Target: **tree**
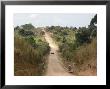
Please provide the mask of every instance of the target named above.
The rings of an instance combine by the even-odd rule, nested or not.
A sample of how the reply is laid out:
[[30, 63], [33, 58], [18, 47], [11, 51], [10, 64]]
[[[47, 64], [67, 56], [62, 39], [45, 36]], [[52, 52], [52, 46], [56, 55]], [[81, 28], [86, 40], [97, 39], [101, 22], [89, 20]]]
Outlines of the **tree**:
[[66, 41], [66, 39], [64, 35], [63, 38], [62, 43], [65, 43]]
[[20, 29], [19, 32], [20, 35], [24, 35], [24, 29]]
[[92, 19], [90, 23], [90, 25], [94, 25], [97, 24], [97, 13]]
[[20, 28], [21, 27], [18, 26], [14, 27], [14, 30], [20, 30]]
[[27, 30], [31, 30], [35, 28], [31, 23], [27, 24], [21, 26], [23, 30], [24, 29]]
[[91, 33], [90, 37], [93, 38], [91, 37], [96, 37], [97, 33], [97, 13], [91, 20], [89, 27], [90, 31], [91, 29]]
[[29, 31], [22, 29], [20, 29], [19, 32], [20, 35], [25, 36], [33, 36], [35, 34], [31, 31]]
[[34, 47], [36, 47], [36, 41], [33, 36], [30, 36], [24, 39], [28, 40], [26, 41], [28, 42]]
[[80, 45], [84, 43], [87, 43], [91, 41], [90, 38], [90, 34], [91, 34], [89, 29], [88, 29], [84, 27], [83, 27], [79, 29], [75, 35], [76, 39], [76, 44], [77, 42], [79, 46]]

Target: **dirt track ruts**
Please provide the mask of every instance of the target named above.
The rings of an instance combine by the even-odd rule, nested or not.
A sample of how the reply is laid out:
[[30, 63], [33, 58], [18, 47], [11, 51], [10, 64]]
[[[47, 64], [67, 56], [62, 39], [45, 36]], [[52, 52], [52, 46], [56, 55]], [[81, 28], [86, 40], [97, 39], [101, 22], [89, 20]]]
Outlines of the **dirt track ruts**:
[[[50, 49], [50, 53], [48, 57], [48, 66], [46, 74], [46, 76], [71, 76], [73, 75], [69, 73], [62, 67], [61, 62], [59, 59], [60, 57], [58, 54], [58, 47], [54, 42], [49, 33], [45, 31], [45, 38], [46, 40], [49, 44], [51, 51]], [[51, 54], [52, 51], [54, 54]]]

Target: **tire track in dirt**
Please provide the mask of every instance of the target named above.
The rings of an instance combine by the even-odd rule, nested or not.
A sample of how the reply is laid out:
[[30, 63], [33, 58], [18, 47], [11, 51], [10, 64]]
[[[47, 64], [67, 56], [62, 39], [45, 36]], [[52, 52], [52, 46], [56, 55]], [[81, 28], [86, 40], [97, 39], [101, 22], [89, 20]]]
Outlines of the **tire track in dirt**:
[[[54, 42], [49, 33], [44, 30], [45, 34], [45, 38], [47, 42], [48, 42], [51, 50], [50, 49], [50, 54], [49, 53], [48, 60], [48, 66], [46, 74], [46, 76], [73, 76], [73, 75], [69, 73], [62, 67], [61, 62], [59, 59], [61, 58], [58, 54], [58, 47]], [[53, 53], [55, 54], [51, 54], [51, 53]]]

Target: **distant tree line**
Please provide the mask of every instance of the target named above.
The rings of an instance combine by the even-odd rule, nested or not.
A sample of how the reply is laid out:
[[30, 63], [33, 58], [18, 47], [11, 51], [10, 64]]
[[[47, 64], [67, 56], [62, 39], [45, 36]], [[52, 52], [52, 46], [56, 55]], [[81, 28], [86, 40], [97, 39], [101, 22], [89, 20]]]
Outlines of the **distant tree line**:
[[35, 34], [31, 31], [36, 28], [31, 24], [24, 24], [26, 25], [16, 26], [14, 29], [15, 32], [17, 30], [18, 31], [20, 35], [25, 36], [26, 36], [34, 35]]
[[53, 38], [58, 42], [59, 46], [60, 52], [62, 52], [63, 56], [68, 60], [70, 60], [73, 56], [73, 52], [79, 47], [84, 44], [88, 44], [92, 42], [91, 41], [95, 38], [96, 38], [97, 34], [97, 15], [95, 15], [91, 20], [89, 25], [87, 26], [89, 27], [78, 27], [80, 28], [73, 27], [69, 27], [53, 26], [48, 27], [50, 26], [48, 26], [46, 27], [47, 31], [52, 32], [53, 34]]
[[14, 71], [15, 69], [14, 73], [15, 75], [24, 76], [22, 75], [28, 76], [35, 75], [33, 76], [37, 75], [41, 75], [44, 74], [44, 73], [46, 69], [47, 60], [46, 59], [46, 54], [47, 56], [50, 50], [49, 44], [44, 40], [43, 39], [44, 32], [40, 29], [36, 29], [32, 24], [23, 24], [25, 25], [17, 26], [14, 28]]

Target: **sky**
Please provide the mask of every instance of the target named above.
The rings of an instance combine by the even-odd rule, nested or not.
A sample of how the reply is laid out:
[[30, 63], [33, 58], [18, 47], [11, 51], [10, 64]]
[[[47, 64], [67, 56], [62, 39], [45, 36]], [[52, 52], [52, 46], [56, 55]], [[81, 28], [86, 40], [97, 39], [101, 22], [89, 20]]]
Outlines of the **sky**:
[[74, 27], [78, 27], [76, 28], [81, 27], [86, 27], [84, 26], [88, 27], [88, 25], [89, 25], [92, 18], [94, 17], [95, 13], [83, 13], [85, 14], [81, 13], [76, 14], [78, 13], [67, 13], [69, 14], [65, 13], [17, 13], [15, 14], [14, 15], [14, 27], [17, 26], [18, 26], [30, 23], [34, 25], [35, 27], [39, 27], [52, 26], [52, 25], [57, 26], [65, 26], [72, 27], [70, 26]]

